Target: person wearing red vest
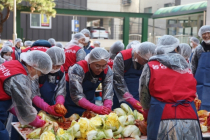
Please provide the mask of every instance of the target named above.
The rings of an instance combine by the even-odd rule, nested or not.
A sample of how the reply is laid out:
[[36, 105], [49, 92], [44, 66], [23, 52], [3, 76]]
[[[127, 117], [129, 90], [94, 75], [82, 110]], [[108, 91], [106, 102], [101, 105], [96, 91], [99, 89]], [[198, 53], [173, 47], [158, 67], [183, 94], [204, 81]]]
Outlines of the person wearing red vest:
[[83, 46], [85, 53], [86, 51], [86, 55], [87, 55], [92, 51], [90, 50], [94, 49], [94, 46], [91, 46], [90, 38], [91, 34], [90, 36], [90, 31], [88, 29], [84, 29], [80, 31], [82, 32], [81, 33], [85, 35], [85, 41], [84, 48]]
[[164, 35], [159, 39], [156, 50], [157, 54], [149, 59], [149, 62], [145, 65], [140, 79], [139, 90], [140, 101], [145, 111], [144, 118], [147, 119], [147, 139], [150, 140], [190, 140], [201, 140], [202, 136], [200, 126], [198, 119], [197, 112], [195, 107], [194, 100], [196, 96], [196, 81], [191, 71], [188, 62], [178, 53], [179, 40], [172, 36], [168, 35]]
[[17, 52], [20, 57], [21, 51], [22, 53], [21, 48], [23, 45], [22, 39], [18, 38], [16, 39], [15, 40], [15, 47], [14, 48]]
[[51, 48], [51, 44], [46, 40], [38, 40], [34, 42], [31, 47], [25, 49], [21, 51], [24, 52], [26, 52], [30, 51], [37, 50], [45, 52], [50, 48]]
[[13, 48], [13, 43], [9, 41], [6, 42], [2, 45], [5, 46], [10, 46], [11, 47], [13, 51], [11, 55], [13, 61], [14, 60], [19, 60], [19, 55], [17, 51], [16, 51], [14, 46]]
[[52, 70], [46, 75], [39, 77], [39, 79], [35, 80], [32, 85], [33, 89], [34, 89], [32, 95], [32, 101], [37, 110], [38, 111], [43, 110], [47, 112], [52, 115], [57, 116], [61, 116], [58, 114], [53, 110], [49, 110], [48, 106], [52, 106], [55, 104], [59, 104], [63, 106], [65, 101], [66, 91], [66, 85], [64, 69], [63, 70], [62, 63], [63, 65], [65, 61], [65, 57], [64, 50], [61, 48], [55, 46], [53, 47], [48, 49], [46, 52], [50, 57], [52, 61], [53, 65]]
[[5, 62], [12, 60], [12, 59], [11, 55], [13, 51], [11, 47], [7, 46], [3, 46], [3, 48], [1, 50], [1, 56], [4, 60], [5, 58]]
[[[73, 114], [76, 113], [80, 115], [80, 117], [85, 110], [89, 110], [95, 112], [95, 113], [105, 115], [103, 114], [108, 114], [111, 112], [113, 93], [113, 73], [110, 67], [106, 65], [109, 58], [109, 54], [105, 49], [99, 48], [95, 48], [95, 49], [91, 51], [87, 58], [87, 60], [88, 61], [84, 60], [78, 62], [72, 67], [69, 70], [68, 76], [71, 77], [69, 83], [67, 87], [67, 94], [65, 100], [65, 106], [68, 112], [65, 117], [69, 117]], [[102, 90], [103, 106], [99, 106], [95, 105], [95, 91], [100, 83], [102, 83], [103, 88]]]
[[46, 123], [37, 116], [37, 112], [36, 110], [32, 105], [31, 97], [32, 93], [31, 88], [31, 80], [34, 80], [43, 74], [47, 74], [51, 70], [52, 66], [52, 63], [49, 56], [45, 53], [38, 51], [33, 51], [35, 52], [30, 52], [22, 54], [21, 53], [21, 58], [22, 62], [17, 61], [19, 60], [14, 60], [7, 62], [4, 63], [0, 65], [0, 82], [1, 80], [0, 88], [1, 92], [0, 93], [0, 128], [0, 136], [1, 140], [9, 140], [9, 136], [7, 130], [6, 130], [4, 125], [7, 119], [8, 114], [7, 114], [12, 104], [13, 108], [11, 110], [11, 112], [15, 114], [18, 118], [19, 122], [24, 125], [29, 124], [36, 127], [41, 127]]
[[68, 83], [69, 79], [68, 76], [68, 72], [69, 68], [75, 64], [75, 63], [81, 61], [79, 60], [84, 60], [86, 55], [83, 49], [82, 48], [85, 41], [85, 36], [81, 33], [76, 33], [73, 37], [73, 38], [65, 47], [65, 63], [63, 65], [66, 76], [66, 80]]
[[124, 44], [120, 41], [116, 41], [110, 48], [109, 52], [110, 54], [110, 58], [108, 62], [108, 64], [112, 70], [113, 64], [114, 59], [119, 52], [123, 50], [124, 50]]
[[[146, 42], [142, 43], [139, 43], [133, 48], [121, 51], [115, 58], [113, 68], [114, 75], [113, 80], [114, 90], [115, 92], [113, 100], [114, 104], [113, 105], [113, 109], [120, 107], [120, 103], [125, 103], [129, 105], [132, 109], [135, 109], [143, 114], [143, 110], [139, 101], [139, 94], [138, 90], [139, 86], [139, 78], [140, 78], [143, 67], [143, 65], [147, 63], [149, 58], [153, 55], [154, 55], [156, 46], [152, 43]], [[144, 54], [148, 57], [144, 57], [144, 58], [139, 55], [142, 53]]]

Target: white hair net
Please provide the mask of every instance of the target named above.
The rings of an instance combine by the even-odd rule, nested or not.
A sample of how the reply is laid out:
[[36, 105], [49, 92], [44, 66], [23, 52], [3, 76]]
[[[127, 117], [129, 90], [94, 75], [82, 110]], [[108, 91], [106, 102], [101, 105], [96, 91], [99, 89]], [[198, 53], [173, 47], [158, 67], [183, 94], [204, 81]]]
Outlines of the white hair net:
[[150, 60], [148, 59], [153, 56], [155, 53], [156, 45], [152, 43], [148, 42], [142, 42], [144, 43], [137, 44], [135, 50], [134, 51], [139, 55], [146, 60]]
[[85, 35], [89, 35], [90, 37], [90, 31], [89, 30], [85, 28], [86, 29], [81, 30], [81, 34], [82, 33]]
[[88, 62], [90, 64], [94, 62], [101, 61], [99, 60], [104, 60], [108, 62], [108, 61], [110, 57], [109, 53], [107, 52], [108, 51], [102, 48], [96, 47], [98, 48], [94, 48], [89, 54], [86, 59]]
[[50, 38], [49, 40], [48, 38], [48, 42], [53, 46], [54, 46], [56, 42], [54, 38]]
[[7, 41], [2, 45], [4, 46], [8, 46], [13, 47], [13, 43], [9, 41]]
[[114, 59], [117, 54], [121, 51], [124, 50], [124, 44], [120, 41], [116, 41], [110, 48], [109, 54], [110, 52], [110, 58], [113, 59]]
[[100, 47], [100, 42], [98, 41], [94, 41], [94, 44], [98, 44]]
[[210, 32], [210, 25], [206, 25], [202, 26], [199, 30], [198, 35], [199, 36], [202, 38], [202, 34], [207, 33], [205, 32]]
[[191, 37], [190, 40], [191, 41], [192, 41], [198, 45], [199, 43], [200, 45], [200, 40], [199, 39], [195, 37]]
[[33, 67], [37, 70], [41, 71], [43, 74], [47, 74], [51, 71], [52, 67], [52, 62], [50, 56], [46, 53], [41, 51], [35, 50], [36, 51], [31, 51], [23, 53], [21, 53], [20, 58], [23, 61], [29, 65]]
[[56, 42], [55, 46], [56, 46], [60, 48], [64, 48], [63, 44], [60, 42]]
[[24, 44], [26, 46], [32, 46], [33, 42], [31, 41], [25, 41]]
[[158, 41], [156, 50], [156, 54], [161, 55], [159, 54], [164, 54], [174, 51], [179, 45], [179, 39], [176, 38], [170, 35], [165, 35], [161, 37]]
[[16, 39], [15, 40], [15, 46], [18, 42], [22, 42], [22, 39], [18, 38]]
[[136, 40], [135, 40], [131, 42], [126, 46], [126, 49], [134, 48], [135, 45], [140, 44], [140, 42]]
[[64, 49], [60, 48], [56, 46], [49, 48], [46, 52], [51, 58], [53, 65], [63, 65], [65, 62], [65, 56]]
[[67, 49], [71, 47], [73, 45], [77, 45], [80, 43], [77, 41], [81, 39], [86, 37], [85, 36], [83, 33], [77, 33], [75, 34], [74, 34], [73, 38], [70, 42], [65, 45], [65, 49]]
[[3, 49], [2, 47], [1, 52], [13, 52], [12, 48], [9, 46], [3, 46]]
[[192, 51], [190, 46], [189, 45], [185, 43], [181, 43], [180, 45], [179, 43], [179, 51], [178, 49], [179, 54], [180, 54], [186, 59], [188, 59], [191, 55]]

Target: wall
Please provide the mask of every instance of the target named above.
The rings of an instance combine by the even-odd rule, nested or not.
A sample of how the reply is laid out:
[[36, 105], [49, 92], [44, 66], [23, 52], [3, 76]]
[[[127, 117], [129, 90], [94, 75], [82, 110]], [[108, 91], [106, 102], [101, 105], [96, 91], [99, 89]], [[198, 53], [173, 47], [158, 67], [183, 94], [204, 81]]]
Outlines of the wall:
[[[31, 40], [45, 39], [47, 40], [52, 37], [53, 38], [57, 41], [70, 41], [72, 32], [71, 31], [71, 20], [74, 18], [71, 16], [63, 16], [57, 15], [56, 18], [52, 18], [52, 28], [50, 29], [34, 29], [30, 28], [30, 14], [21, 13], [21, 28], [23, 29], [23, 33], [22, 34], [24, 39]], [[78, 9], [78, 8], [82, 9], [86, 9], [87, 5], [87, 0], [68, 0], [68, 2], [65, 1], [67, 0], [59, 0], [59, 1], [56, 6], [56, 8], [69, 9]], [[2, 39], [12, 39], [13, 29], [13, 15], [11, 11], [11, 14], [9, 18], [4, 24], [2, 36]], [[80, 22], [80, 30], [86, 27], [86, 17], [79, 17], [77, 18]]]
[[208, 1], [206, 0], [181, 0], [181, 3], [182, 5], [192, 3], [204, 1]]

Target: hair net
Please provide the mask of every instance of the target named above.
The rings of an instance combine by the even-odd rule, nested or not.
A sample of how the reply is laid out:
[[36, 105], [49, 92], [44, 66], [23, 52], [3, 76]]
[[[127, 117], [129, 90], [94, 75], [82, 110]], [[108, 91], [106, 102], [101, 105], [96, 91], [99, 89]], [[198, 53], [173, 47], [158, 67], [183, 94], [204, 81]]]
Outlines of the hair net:
[[98, 41], [94, 41], [94, 44], [98, 44], [100, 47], [100, 42]]
[[156, 45], [152, 43], [148, 42], [143, 42], [143, 43], [136, 45], [135, 52], [139, 55], [146, 60], [150, 60], [148, 59], [155, 54]]
[[126, 46], [126, 50], [127, 49], [133, 48], [136, 44], [140, 44], [140, 42], [136, 40], [135, 40], [131, 42]]
[[60, 48], [64, 48], [63, 44], [60, 42], [56, 42], [55, 46], [56, 46]]
[[180, 48], [179, 53], [180, 54], [186, 59], [188, 59], [191, 55], [192, 51], [190, 46], [189, 45], [185, 43], [181, 43], [180, 45], [179, 43], [179, 50]]
[[177, 48], [179, 44], [179, 40], [176, 38], [170, 35], [165, 35], [161, 37], [158, 41], [157, 45], [156, 52], [158, 55], [163, 54], [165, 54], [173, 51]]
[[63, 49], [56, 46], [53, 47], [48, 49], [46, 52], [51, 58], [53, 65], [61, 65], [65, 63], [65, 54]]
[[8, 46], [13, 47], [13, 43], [9, 41], [7, 41], [2, 45], [4, 46]]
[[121, 51], [124, 50], [124, 44], [120, 41], [115, 42], [110, 48], [110, 52], [109, 50], [110, 54], [110, 58], [113, 59], [114, 59], [117, 54]]
[[18, 39], [15, 39], [15, 46], [18, 42], [22, 42], [23, 41], [19, 38], [16, 38]]
[[24, 44], [26, 46], [32, 46], [33, 42], [31, 41], [25, 41]]
[[83, 33], [77, 33], [75, 34], [74, 34], [73, 38], [70, 42], [65, 45], [65, 49], [67, 49], [71, 47], [71, 45], [77, 45], [80, 43], [77, 41], [81, 39], [86, 37], [85, 36]]
[[82, 33], [85, 35], [89, 35], [90, 37], [90, 31], [89, 30], [85, 28], [86, 29], [81, 30], [81, 34]]
[[55, 39], [51, 38], [47, 40], [49, 41], [48, 42], [53, 46], [54, 46], [56, 42]]
[[202, 34], [207, 33], [205, 32], [210, 32], [210, 25], [206, 25], [202, 26], [199, 30], [198, 35], [199, 36], [202, 38]]
[[29, 65], [40, 71], [44, 74], [48, 74], [51, 71], [52, 67], [52, 62], [50, 56], [46, 53], [41, 51], [35, 50], [36, 51], [31, 51], [23, 53], [21, 53], [20, 58], [22, 60]]
[[191, 37], [190, 40], [191, 41], [192, 41], [198, 45], [199, 43], [200, 45], [200, 40], [199, 39], [195, 37]]
[[91, 51], [87, 57], [89, 57], [85, 59], [87, 59], [89, 64], [91, 64], [91, 63], [99, 61], [103, 59], [104, 60], [108, 62], [108, 61], [110, 57], [109, 53], [107, 52], [108, 51], [102, 48], [96, 47], [98, 48], [95, 48]]
[[3, 46], [3, 49], [2, 47], [1, 52], [13, 52], [12, 48], [9, 46]]

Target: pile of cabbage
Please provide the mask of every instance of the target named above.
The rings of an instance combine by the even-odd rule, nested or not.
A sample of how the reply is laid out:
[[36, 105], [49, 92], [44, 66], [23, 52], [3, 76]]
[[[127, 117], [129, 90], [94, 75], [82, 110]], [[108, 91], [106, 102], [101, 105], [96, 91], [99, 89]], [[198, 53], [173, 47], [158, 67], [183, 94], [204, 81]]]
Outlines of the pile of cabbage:
[[[50, 140], [64, 140], [85, 139], [89, 140], [110, 139], [126, 138], [129, 137], [137, 139], [135, 140], [140, 140], [141, 133], [139, 129], [135, 124], [135, 120], [139, 120], [143, 121], [144, 120], [143, 115], [136, 111], [137, 110], [132, 111], [132, 110], [128, 105], [123, 103], [120, 108], [115, 109], [113, 112], [108, 115], [96, 115], [96, 116], [89, 119], [82, 117], [78, 118], [75, 114], [70, 118], [76, 118], [72, 120], [72, 122], [70, 128], [66, 130], [62, 130], [64, 129], [58, 127], [56, 123], [48, 118], [43, 118], [49, 123], [43, 128], [39, 128], [35, 130], [28, 135], [27, 134], [27, 138], [31, 139]], [[77, 119], [79, 120], [75, 121]]]

